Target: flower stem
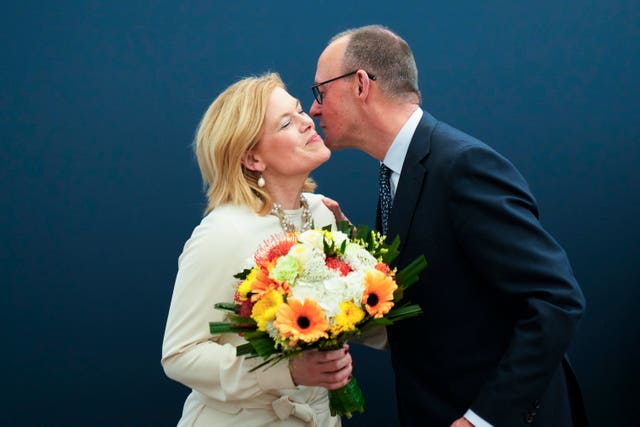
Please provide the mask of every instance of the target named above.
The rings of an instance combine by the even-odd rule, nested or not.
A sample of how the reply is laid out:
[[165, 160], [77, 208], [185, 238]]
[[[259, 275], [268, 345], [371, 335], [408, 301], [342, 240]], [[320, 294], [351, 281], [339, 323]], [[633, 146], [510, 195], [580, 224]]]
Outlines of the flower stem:
[[339, 389], [329, 391], [329, 399], [331, 415], [334, 416], [336, 415], [343, 416], [349, 419], [352, 418], [353, 413], [356, 412], [364, 413], [364, 398], [361, 390], [354, 376], [352, 379], [343, 387]]

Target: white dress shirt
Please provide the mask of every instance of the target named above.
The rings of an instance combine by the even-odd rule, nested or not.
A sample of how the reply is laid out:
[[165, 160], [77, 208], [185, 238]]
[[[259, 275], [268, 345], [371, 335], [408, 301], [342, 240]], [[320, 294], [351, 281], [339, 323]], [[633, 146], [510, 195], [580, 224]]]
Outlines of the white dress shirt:
[[397, 186], [400, 178], [400, 174], [409, 145], [419, 122], [423, 114], [423, 110], [418, 107], [412, 114], [396, 136], [385, 156], [383, 162], [392, 172], [390, 178], [390, 182], [392, 201], [395, 196]]

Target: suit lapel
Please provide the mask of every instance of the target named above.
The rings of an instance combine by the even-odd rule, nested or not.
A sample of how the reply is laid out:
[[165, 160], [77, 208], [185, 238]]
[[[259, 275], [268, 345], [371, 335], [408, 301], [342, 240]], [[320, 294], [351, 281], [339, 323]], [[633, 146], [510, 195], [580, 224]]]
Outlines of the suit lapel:
[[424, 161], [429, 154], [431, 142], [431, 134], [437, 121], [425, 111], [418, 125], [410, 143], [403, 165], [392, 208], [389, 236], [399, 235], [401, 242], [399, 249], [402, 252], [409, 230], [414, 219], [415, 209], [418, 200], [428, 172], [425, 168]]

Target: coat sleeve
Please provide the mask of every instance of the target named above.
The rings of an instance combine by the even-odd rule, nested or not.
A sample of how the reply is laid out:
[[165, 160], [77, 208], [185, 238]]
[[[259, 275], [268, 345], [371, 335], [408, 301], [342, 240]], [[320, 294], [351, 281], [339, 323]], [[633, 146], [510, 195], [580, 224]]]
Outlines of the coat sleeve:
[[224, 321], [224, 313], [213, 308], [216, 302], [232, 302], [235, 290], [233, 275], [245, 267], [243, 263], [255, 248], [250, 249], [242, 237], [248, 230], [235, 227], [231, 221], [203, 221], [194, 231], [179, 257], [178, 268], [164, 337], [161, 363], [167, 376], [211, 398], [222, 401], [233, 401], [253, 398], [268, 390], [294, 388], [286, 360], [266, 370], [261, 368], [253, 372], [248, 371], [261, 360], [236, 357], [235, 345], [243, 342], [238, 336], [212, 336], [209, 331], [209, 321]]
[[538, 218], [538, 208], [525, 180], [510, 162], [488, 147], [465, 147], [451, 161], [448, 175], [449, 191], [448, 201], [458, 240], [474, 269], [498, 295], [518, 307], [512, 338], [495, 373], [483, 387], [471, 406], [473, 411], [497, 425], [515, 425], [515, 416], [542, 396], [569, 346], [585, 307], [585, 299], [575, 278], [565, 251], [542, 226]]

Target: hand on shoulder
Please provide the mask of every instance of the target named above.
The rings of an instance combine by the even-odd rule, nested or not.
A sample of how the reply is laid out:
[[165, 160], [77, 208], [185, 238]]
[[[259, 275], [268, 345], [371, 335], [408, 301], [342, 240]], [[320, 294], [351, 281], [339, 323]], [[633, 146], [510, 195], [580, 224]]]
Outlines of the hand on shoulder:
[[[341, 221], [346, 221], [350, 224], [353, 225], [349, 219], [344, 213], [341, 209], [338, 202], [330, 198], [323, 196], [322, 202], [333, 214], [337, 223]], [[354, 231], [355, 233], [355, 228]]]

